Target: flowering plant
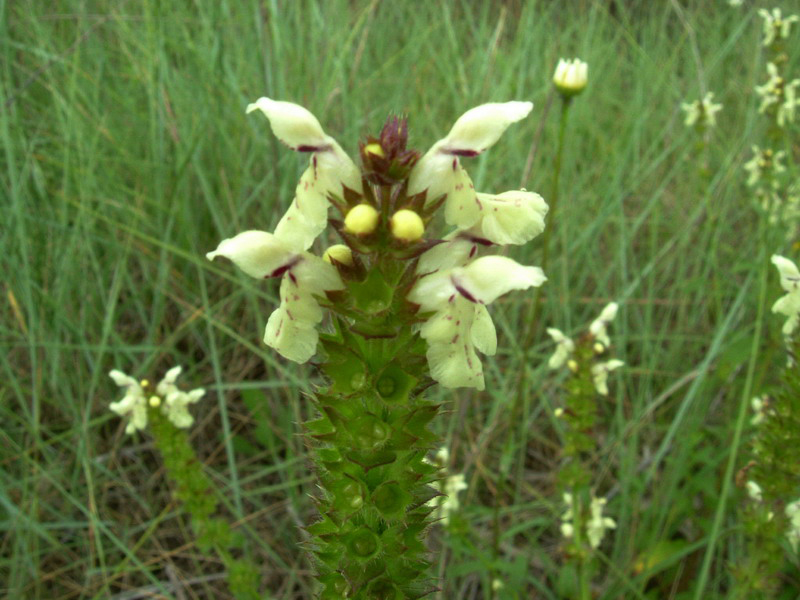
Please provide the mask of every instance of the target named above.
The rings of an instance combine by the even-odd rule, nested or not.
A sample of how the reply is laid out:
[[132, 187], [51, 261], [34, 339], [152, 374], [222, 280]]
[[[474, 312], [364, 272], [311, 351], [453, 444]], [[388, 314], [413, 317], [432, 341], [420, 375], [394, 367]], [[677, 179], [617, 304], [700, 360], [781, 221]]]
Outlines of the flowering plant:
[[[542, 232], [548, 207], [539, 195], [522, 190], [495, 194], [477, 193], [461, 160], [479, 155], [497, 142], [506, 129], [532, 111], [530, 102], [487, 103], [467, 111], [424, 155], [407, 147], [407, 120], [390, 117], [379, 135], [360, 143], [360, 170], [305, 107], [262, 97], [247, 109], [265, 114], [275, 135], [291, 149], [311, 156], [296, 190], [294, 199], [273, 233], [250, 230], [223, 241], [207, 258], [226, 257], [254, 278], [281, 278], [280, 305], [267, 320], [265, 342], [291, 361], [306, 362], [316, 354], [327, 384], [312, 399], [319, 415], [303, 425], [313, 451], [322, 493], [317, 500], [321, 518], [309, 526], [323, 598], [417, 598], [429, 591], [422, 534], [435, 517], [438, 469], [424, 458], [438, 438], [426, 427], [440, 409], [424, 397], [423, 391], [436, 381], [446, 388], [485, 388], [484, 374], [477, 352], [493, 355], [498, 339], [487, 306], [505, 293], [541, 285], [546, 279], [540, 268], [520, 265], [508, 257], [482, 254], [495, 246], [525, 243]], [[319, 257], [308, 250], [329, 224], [341, 240]], [[443, 237], [435, 231], [437, 212], [452, 229]], [[455, 481], [443, 490], [453, 497], [464, 484]]]

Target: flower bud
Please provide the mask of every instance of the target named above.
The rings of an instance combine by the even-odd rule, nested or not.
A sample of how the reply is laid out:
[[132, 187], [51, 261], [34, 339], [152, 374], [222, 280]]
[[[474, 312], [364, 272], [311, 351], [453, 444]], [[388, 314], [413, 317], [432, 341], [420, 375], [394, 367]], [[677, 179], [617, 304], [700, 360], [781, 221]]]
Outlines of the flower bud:
[[404, 242], [414, 242], [420, 239], [424, 233], [424, 224], [420, 216], [414, 211], [407, 209], [401, 209], [393, 215], [390, 222], [390, 226], [392, 234], [395, 238]]
[[359, 204], [351, 209], [346, 216], [344, 221], [346, 229], [350, 232], [359, 235], [367, 235], [373, 232], [376, 228], [378, 222], [379, 214], [377, 210], [372, 206], [368, 204]]
[[579, 368], [578, 362], [573, 359], [571, 359], [567, 361], [567, 365], [570, 371], [571, 371], [576, 374]]
[[155, 395], [150, 397], [148, 402], [151, 407], [155, 408], [159, 407], [161, 403], [161, 399], [157, 396], [156, 397]]
[[353, 257], [351, 249], [347, 246], [342, 244], [337, 244], [328, 248], [323, 255], [323, 260], [331, 264], [335, 261], [346, 266], [353, 266]]
[[553, 78], [554, 83], [561, 94], [566, 97], [570, 97], [579, 94], [586, 87], [588, 78], [588, 64], [576, 58], [571, 60], [560, 59], [555, 71]]

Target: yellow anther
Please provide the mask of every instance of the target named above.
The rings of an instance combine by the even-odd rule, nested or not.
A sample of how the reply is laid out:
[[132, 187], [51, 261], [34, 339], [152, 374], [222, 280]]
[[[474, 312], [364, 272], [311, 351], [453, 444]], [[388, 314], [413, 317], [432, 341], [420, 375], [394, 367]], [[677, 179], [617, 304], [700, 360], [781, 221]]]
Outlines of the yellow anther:
[[376, 228], [379, 217], [378, 211], [372, 206], [368, 204], [359, 204], [351, 209], [345, 217], [345, 226], [348, 231], [360, 235], [366, 235], [372, 233]]
[[382, 147], [379, 143], [369, 143], [364, 148], [365, 153], [374, 155], [381, 158], [385, 158], [385, 153]]
[[160, 406], [161, 402], [161, 398], [157, 396], [154, 395], [149, 398], [149, 404], [151, 407], [156, 408]]
[[348, 266], [353, 266], [353, 258], [351, 249], [347, 246], [342, 244], [337, 244], [328, 248], [323, 255], [323, 260], [331, 264], [333, 260]]
[[414, 211], [407, 209], [401, 209], [394, 214], [391, 219], [390, 224], [391, 231], [394, 237], [405, 242], [413, 242], [419, 240], [424, 233], [424, 224], [420, 216]]

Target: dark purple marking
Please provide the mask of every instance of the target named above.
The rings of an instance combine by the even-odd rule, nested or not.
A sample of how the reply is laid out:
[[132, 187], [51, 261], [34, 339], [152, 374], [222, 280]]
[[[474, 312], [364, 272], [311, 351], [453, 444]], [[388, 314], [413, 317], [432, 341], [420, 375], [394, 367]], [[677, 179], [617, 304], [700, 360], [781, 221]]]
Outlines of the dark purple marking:
[[448, 154], [460, 157], [466, 157], [468, 158], [477, 156], [481, 153], [479, 151], [464, 149], [455, 149], [451, 150], [447, 150]]
[[454, 282], [455, 287], [458, 292], [465, 298], [470, 302], [478, 304], [479, 302], [475, 297], [470, 294], [467, 290], [458, 284]]

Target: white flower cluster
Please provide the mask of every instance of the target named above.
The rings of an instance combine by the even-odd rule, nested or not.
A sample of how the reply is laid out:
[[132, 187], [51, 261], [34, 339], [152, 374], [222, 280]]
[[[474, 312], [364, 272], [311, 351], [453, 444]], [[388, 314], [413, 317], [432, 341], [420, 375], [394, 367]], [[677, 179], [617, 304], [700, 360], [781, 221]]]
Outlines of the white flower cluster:
[[[449, 524], [450, 514], [456, 511], [461, 506], [457, 495], [468, 488], [464, 474], [446, 475], [439, 483], [439, 490], [442, 495], [432, 498], [427, 504], [436, 508], [432, 515], [434, 519], [440, 520], [444, 525]], [[430, 461], [426, 457], [424, 461], [439, 467], [443, 473], [447, 473], [447, 468], [449, 461], [449, 452], [447, 448], [443, 447], [436, 454], [434, 461]]]
[[760, 182], [763, 178], [767, 178], [774, 187], [776, 184], [773, 177], [785, 171], [785, 167], [781, 162], [785, 157], [785, 151], [774, 152], [770, 149], [761, 150], [758, 145], [752, 145], [753, 158], [744, 165], [744, 169], [749, 173], [747, 185], [753, 187]]
[[749, 498], [754, 502], [759, 503], [763, 501], [762, 490], [758, 483], [752, 480], [748, 480], [745, 485]]
[[[603, 515], [603, 510], [608, 501], [604, 498], [598, 498], [592, 495], [590, 506], [590, 513], [589, 518], [585, 523], [585, 535], [592, 549], [598, 548], [607, 530], [611, 530], [616, 528], [616, 522], [609, 517]], [[567, 507], [561, 518], [561, 524], [560, 528], [563, 536], [566, 538], [572, 538], [575, 533], [575, 527], [574, 498], [571, 493], [563, 493], [563, 500]]]
[[426, 202], [433, 202], [446, 195], [444, 209], [445, 221], [457, 228], [446, 236], [444, 241], [421, 256], [417, 268], [420, 277], [407, 298], [419, 306], [422, 313], [433, 313], [421, 327], [420, 334], [428, 343], [427, 356], [432, 377], [446, 388], [471, 387], [481, 390], [485, 387], [482, 365], [475, 350], [493, 356], [497, 347], [496, 331], [486, 306], [509, 291], [541, 285], [546, 279], [540, 268], [523, 266], [508, 258], [500, 256], [475, 257], [479, 246], [525, 243], [543, 231], [547, 205], [539, 195], [525, 191], [511, 191], [496, 195], [477, 193], [459, 158], [478, 155], [495, 143], [509, 125], [524, 118], [533, 107], [530, 102], [506, 102], [481, 105], [468, 111], [458, 119], [446, 137], [436, 142], [414, 167], [409, 177], [408, 194], [426, 193]]
[[787, 538], [794, 552], [797, 552], [800, 541], [800, 500], [789, 503], [785, 508], [785, 513], [789, 520], [789, 529], [787, 533]]
[[751, 425], [756, 426], [763, 422], [767, 416], [769, 411], [769, 401], [766, 395], [759, 397], [757, 396], [752, 398], [751, 403], [751, 407], [754, 413], [753, 417], [751, 419]]
[[703, 99], [681, 104], [681, 108], [686, 113], [685, 124], [688, 128], [697, 125], [711, 128], [716, 125], [716, 114], [722, 109], [723, 105], [714, 103], [713, 100], [714, 92], [707, 92]]
[[[594, 349], [597, 354], [603, 353], [612, 344], [608, 332], [608, 327], [616, 317], [619, 308], [617, 302], [611, 302], [603, 308], [600, 314], [589, 326], [589, 332], [594, 342]], [[556, 344], [556, 350], [549, 360], [548, 365], [550, 369], [557, 369], [570, 362], [576, 347], [575, 342], [561, 331], [555, 328], [548, 328], [547, 332]], [[607, 383], [610, 372], [624, 365], [623, 361], [616, 359], [608, 359], [610, 360], [594, 363], [591, 368], [592, 379], [596, 390], [600, 395], [607, 396], [609, 392]], [[571, 370], [575, 370], [571, 365]]]
[[772, 312], [784, 315], [788, 317], [782, 329], [784, 336], [791, 337], [800, 322], [800, 272], [794, 262], [784, 257], [777, 255], [773, 255], [771, 260], [778, 270], [780, 275], [780, 281], [782, 288], [788, 293], [773, 303]]
[[125, 394], [121, 401], [111, 403], [109, 408], [118, 415], [130, 417], [130, 421], [126, 427], [126, 433], [131, 434], [138, 430], [143, 430], [147, 424], [147, 410], [148, 404], [154, 408], [161, 407], [162, 411], [175, 426], [181, 428], [188, 428], [193, 423], [194, 419], [188, 411], [188, 406], [197, 402], [205, 393], [205, 389], [199, 388], [186, 392], [179, 390], [175, 383], [182, 370], [181, 366], [176, 366], [168, 371], [164, 377], [157, 385], [154, 393], [147, 397], [146, 391], [150, 384], [147, 380], [138, 381], [118, 370], [112, 370], [109, 375], [119, 387], [125, 388]]
[[789, 82], [781, 75], [775, 63], [769, 62], [767, 68], [769, 77], [766, 83], [755, 88], [756, 92], [761, 98], [761, 103], [759, 107], [759, 114], [774, 110], [776, 123], [780, 128], [786, 124], [794, 121], [796, 107], [800, 104], [800, 100], [797, 94], [797, 90], [800, 85], [800, 79], [795, 79]]
[[800, 17], [793, 15], [783, 18], [780, 8], [774, 8], [771, 12], [765, 9], [759, 9], [759, 15], [764, 19], [763, 26], [763, 33], [764, 37], [762, 42], [765, 47], [770, 46], [776, 41], [788, 38], [792, 24], [800, 21]]
[[565, 96], [568, 97], [578, 94], [586, 87], [588, 80], [588, 64], [580, 59], [565, 59], [561, 58], [558, 63], [553, 76], [553, 82], [560, 93]]

